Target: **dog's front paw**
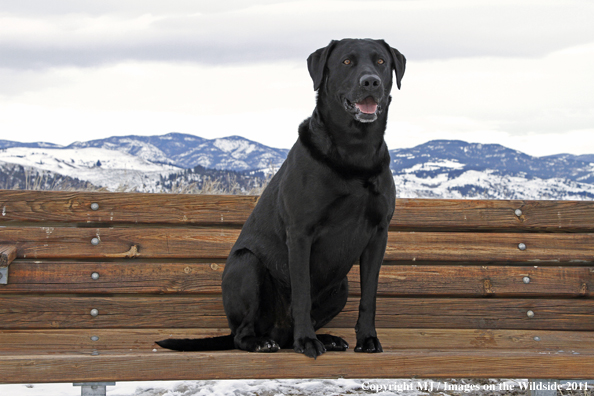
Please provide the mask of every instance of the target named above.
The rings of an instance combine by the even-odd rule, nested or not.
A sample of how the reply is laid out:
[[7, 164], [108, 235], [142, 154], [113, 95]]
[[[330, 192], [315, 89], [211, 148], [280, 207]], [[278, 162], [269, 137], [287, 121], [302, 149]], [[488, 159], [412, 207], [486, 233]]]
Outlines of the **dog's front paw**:
[[380, 341], [377, 337], [368, 337], [362, 340], [358, 340], [354, 351], [357, 352], [378, 353], [383, 351]]
[[318, 355], [319, 356], [323, 354], [326, 350], [322, 342], [315, 338], [306, 337], [302, 337], [295, 340], [294, 345], [294, 350], [298, 353], [302, 353], [309, 357], [316, 359]]

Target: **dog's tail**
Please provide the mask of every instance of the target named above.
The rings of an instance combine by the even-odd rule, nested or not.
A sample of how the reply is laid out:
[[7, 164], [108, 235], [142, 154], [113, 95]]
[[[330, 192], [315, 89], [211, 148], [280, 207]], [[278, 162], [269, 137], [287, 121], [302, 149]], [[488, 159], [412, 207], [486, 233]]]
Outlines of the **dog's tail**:
[[227, 350], [235, 349], [234, 338], [233, 333], [228, 335], [207, 338], [193, 339], [167, 339], [155, 342], [161, 347], [178, 351], [204, 351]]

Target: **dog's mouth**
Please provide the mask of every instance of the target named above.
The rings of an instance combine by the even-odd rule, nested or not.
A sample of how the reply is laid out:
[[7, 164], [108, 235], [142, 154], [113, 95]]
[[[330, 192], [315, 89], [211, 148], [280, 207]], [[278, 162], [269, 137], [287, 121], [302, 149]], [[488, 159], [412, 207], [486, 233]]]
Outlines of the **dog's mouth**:
[[373, 96], [368, 96], [364, 98], [353, 102], [345, 98], [345, 109], [355, 117], [358, 121], [363, 122], [371, 122], [375, 121], [380, 110], [380, 106], [376, 100]]
[[372, 96], [368, 96], [368, 97], [359, 102], [357, 102], [354, 104], [362, 113], [367, 114], [372, 114], [376, 113], [378, 106], [378, 105], [375, 100]]

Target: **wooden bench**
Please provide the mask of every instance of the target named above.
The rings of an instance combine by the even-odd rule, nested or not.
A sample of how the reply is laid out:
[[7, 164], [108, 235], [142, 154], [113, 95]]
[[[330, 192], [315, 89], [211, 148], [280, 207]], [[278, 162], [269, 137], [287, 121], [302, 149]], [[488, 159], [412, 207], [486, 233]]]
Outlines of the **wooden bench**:
[[314, 360], [287, 350], [269, 354], [229, 351], [182, 353], [159, 349], [153, 341], [169, 337], [196, 337], [229, 334], [220, 296], [220, 281], [225, 259], [242, 225], [258, 200], [257, 196], [211, 196], [164, 194], [0, 191], [0, 244], [2, 275], [0, 287], [0, 383], [89, 382], [149, 380], [312, 378], [594, 378], [594, 202], [398, 199], [379, 285], [376, 322], [384, 354], [359, 354], [352, 351], [359, 296], [358, 266], [349, 273], [351, 296], [343, 312], [323, 330], [346, 338], [352, 347], [346, 353], [330, 352]]

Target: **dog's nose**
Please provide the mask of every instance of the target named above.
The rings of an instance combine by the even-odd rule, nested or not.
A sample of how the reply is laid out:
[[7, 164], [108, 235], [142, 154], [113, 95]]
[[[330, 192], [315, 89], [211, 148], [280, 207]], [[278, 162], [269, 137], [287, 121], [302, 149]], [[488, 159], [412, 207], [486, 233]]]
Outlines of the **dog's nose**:
[[370, 90], [374, 89], [380, 86], [381, 85], [381, 81], [379, 77], [379, 76], [371, 74], [365, 74], [367, 75], [363, 75], [360, 79], [360, 86], [365, 89]]

